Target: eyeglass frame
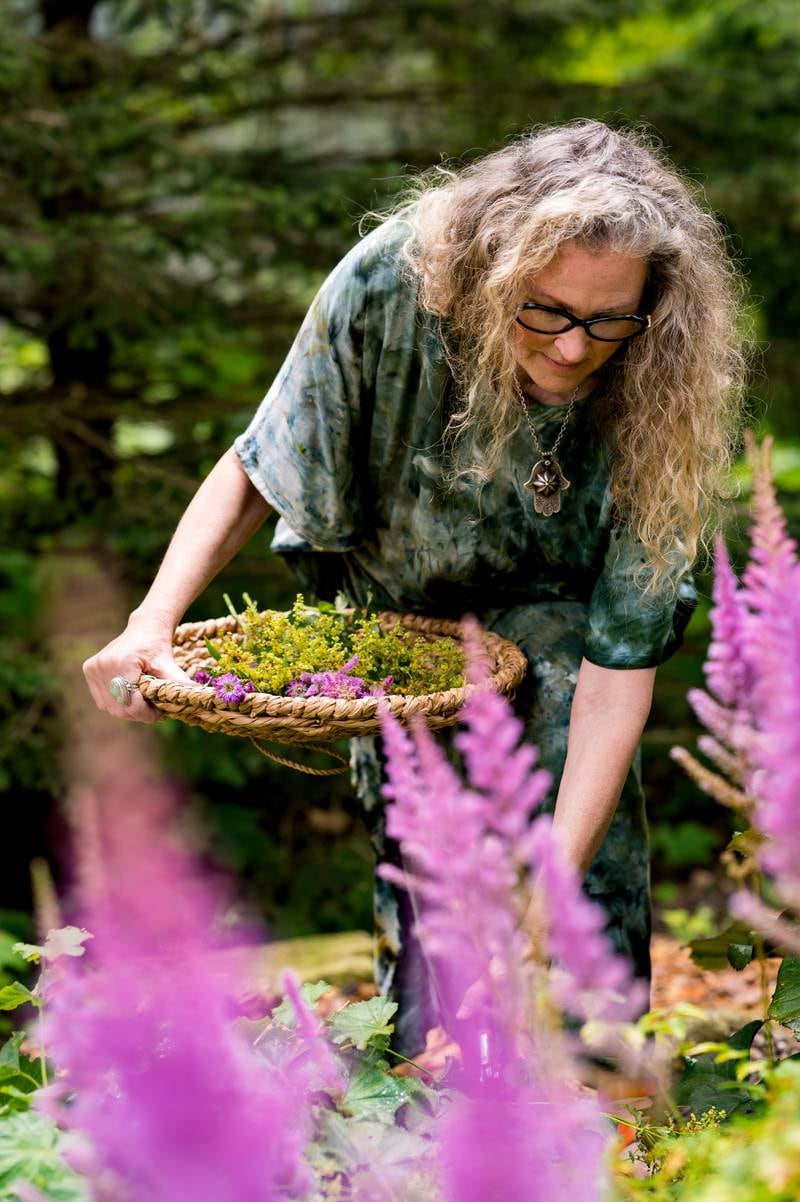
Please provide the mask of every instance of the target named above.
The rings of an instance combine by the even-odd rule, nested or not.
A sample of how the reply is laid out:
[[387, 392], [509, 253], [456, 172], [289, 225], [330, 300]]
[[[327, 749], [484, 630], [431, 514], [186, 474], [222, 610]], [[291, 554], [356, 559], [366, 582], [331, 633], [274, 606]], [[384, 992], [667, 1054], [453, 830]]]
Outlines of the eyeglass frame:
[[[524, 302], [517, 306], [514, 319], [523, 329], [542, 334], [551, 334], [555, 336], [565, 333], [577, 326], [581, 326], [587, 335], [595, 340], [610, 343], [620, 343], [627, 342], [644, 333], [651, 327], [651, 315], [624, 314], [594, 317], [587, 319], [582, 319], [565, 309], [532, 302]], [[535, 309], [563, 316], [569, 323], [564, 329], [548, 331], [533, 329], [520, 320], [519, 313], [525, 309]], [[594, 324], [615, 320], [632, 320], [640, 323], [639, 328], [632, 333], [617, 339], [603, 338], [592, 333], [590, 327]]]

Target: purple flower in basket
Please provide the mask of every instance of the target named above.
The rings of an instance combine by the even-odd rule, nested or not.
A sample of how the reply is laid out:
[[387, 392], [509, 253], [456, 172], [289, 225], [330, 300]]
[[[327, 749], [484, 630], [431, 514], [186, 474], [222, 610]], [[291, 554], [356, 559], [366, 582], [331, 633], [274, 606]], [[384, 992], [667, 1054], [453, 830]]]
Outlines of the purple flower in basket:
[[194, 682], [200, 685], [207, 685], [211, 683], [211, 677], [209, 673], [202, 669], [195, 672], [193, 678]]
[[235, 673], [227, 673], [214, 679], [212, 683], [219, 700], [225, 704], [234, 707], [238, 706], [246, 696], [248, 691], [243, 683]]
[[376, 690], [370, 689], [365, 680], [352, 674], [359, 656], [353, 656], [339, 670], [314, 673], [304, 672], [286, 687], [286, 697], [305, 697], [320, 696], [337, 699], [358, 699], [376, 695]]

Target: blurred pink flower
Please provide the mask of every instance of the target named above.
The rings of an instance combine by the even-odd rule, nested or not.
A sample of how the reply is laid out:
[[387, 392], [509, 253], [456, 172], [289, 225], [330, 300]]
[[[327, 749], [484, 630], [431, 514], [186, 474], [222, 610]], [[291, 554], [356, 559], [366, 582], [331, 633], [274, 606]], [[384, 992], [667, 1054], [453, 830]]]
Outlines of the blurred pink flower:
[[[575, 1195], [587, 1201], [603, 1198], [607, 1183], [603, 1160], [608, 1137], [596, 1100], [578, 1095], [570, 1083], [569, 1043], [556, 1031], [525, 1031], [532, 981], [541, 970], [525, 963], [530, 938], [521, 927], [528, 893], [518, 885], [536, 877], [547, 903], [550, 950], [558, 960], [555, 989], [573, 1012], [616, 1019], [638, 1004], [627, 963], [615, 954], [603, 932], [604, 915], [582, 892], [579, 878], [564, 862], [548, 815], [535, 816], [550, 784], [550, 775], [536, 767], [537, 749], [523, 742], [523, 727], [506, 700], [483, 683], [473, 655], [468, 655], [468, 675], [474, 687], [462, 713], [464, 727], [454, 741], [464, 757], [467, 779], [461, 777], [421, 721], [408, 733], [384, 710], [382, 722], [387, 763], [388, 833], [400, 841], [405, 868], [382, 866], [381, 874], [412, 891], [418, 914], [417, 932], [433, 965], [443, 1027], [458, 1041], [462, 1061], [453, 1069], [456, 1090], [439, 1123], [441, 1183], [447, 1202], [484, 1202], [493, 1197], [509, 1202], [534, 1202]], [[475, 643], [474, 629], [467, 629], [467, 643]]]
[[81, 959], [61, 958], [47, 971], [45, 1035], [66, 1104], [58, 1112], [59, 1123], [87, 1135], [96, 1153], [99, 1177], [110, 1174], [121, 1184], [121, 1195], [133, 1202], [270, 1202], [308, 1179], [302, 1158], [309, 1127], [307, 1084], [288, 1061], [283, 1071], [266, 1072], [230, 1023], [236, 996], [245, 990], [237, 956], [221, 939], [225, 899], [178, 840], [175, 829], [175, 800], [165, 788], [144, 781], [134, 765], [123, 766], [119, 787], [101, 799], [86, 791], [79, 801], [78, 830], [86, 835], [78, 918], [94, 935]]
[[747, 616], [742, 595], [739, 590], [723, 538], [718, 534], [714, 548], [714, 580], [712, 594], [714, 604], [710, 614], [711, 626], [711, 639], [704, 669], [709, 689], [723, 705], [736, 708], [749, 706], [751, 675], [745, 653], [745, 627]]
[[704, 745], [718, 764], [755, 799], [751, 821], [767, 837], [759, 853], [763, 868], [774, 875], [778, 891], [784, 899], [800, 905], [800, 565], [795, 541], [790, 536], [776, 497], [769, 464], [771, 440], [767, 439], [754, 469], [753, 512], [750, 553], [739, 588], [721, 538], [716, 543], [712, 639], [705, 668], [708, 685], [714, 696], [696, 688], [687, 695], [699, 718], [716, 740]]

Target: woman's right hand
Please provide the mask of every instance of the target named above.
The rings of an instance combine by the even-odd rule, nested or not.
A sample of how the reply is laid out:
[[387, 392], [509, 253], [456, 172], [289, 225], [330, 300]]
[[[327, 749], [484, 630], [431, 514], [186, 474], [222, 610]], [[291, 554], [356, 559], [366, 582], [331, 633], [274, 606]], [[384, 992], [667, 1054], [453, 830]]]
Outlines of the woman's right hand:
[[125, 630], [98, 652], [83, 663], [83, 670], [92, 698], [99, 709], [119, 718], [148, 723], [156, 722], [165, 716], [133, 689], [129, 706], [125, 706], [113, 699], [108, 686], [115, 676], [120, 676], [134, 684], [143, 673], [160, 678], [192, 683], [191, 679], [175, 662], [172, 649], [172, 629], [153, 621], [136, 619], [132, 616]]

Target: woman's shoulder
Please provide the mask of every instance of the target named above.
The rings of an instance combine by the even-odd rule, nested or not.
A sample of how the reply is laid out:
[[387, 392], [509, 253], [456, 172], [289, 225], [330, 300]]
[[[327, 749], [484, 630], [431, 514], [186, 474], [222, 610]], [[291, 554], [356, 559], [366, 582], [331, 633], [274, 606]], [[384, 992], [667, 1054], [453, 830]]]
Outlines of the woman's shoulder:
[[386, 218], [351, 247], [328, 276], [321, 291], [329, 297], [339, 299], [345, 294], [352, 300], [358, 299], [371, 304], [383, 298], [405, 298], [415, 302], [416, 289], [412, 268], [403, 256], [403, 249], [413, 231], [409, 223], [400, 212]]

